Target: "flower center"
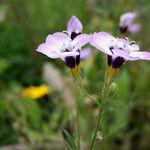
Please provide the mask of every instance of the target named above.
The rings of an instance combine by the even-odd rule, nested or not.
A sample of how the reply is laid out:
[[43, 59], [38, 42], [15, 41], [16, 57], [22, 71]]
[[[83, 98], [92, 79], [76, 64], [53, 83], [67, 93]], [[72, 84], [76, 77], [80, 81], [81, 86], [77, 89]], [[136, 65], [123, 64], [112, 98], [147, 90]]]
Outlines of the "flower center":
[[118, 49], [126, 51], [129, 53], [133, 51], [138, 51], [139, 49], [139, 48], [135, 41], [131, 41], [130, 43], [129, 39], [125, 38], [126, 39], [122, 39], [116, 38], [118, 39], [115, 39], [111, 41], [111, 45], [109, 49], [112, 51], [110, 52], [114, 52], [111, 50], [116, 49]]
[[[113, 44], [112, 42], [114, 48], [122, 50], [126, 50], [125, 49], [127, 45], [127, 41], [121, 41], [118, 37], [114, 42], [113, 40]], [[123, 38], [123, 40], [124, 40], [124, 39]]]
[[60, 51], [63, 52], [72, 52], [73, 48], [73, 46], [71, 42], [71, 39], [70, 41], [66, 41], [66, 43], [63, 43], [61, 47], [60, 46]]

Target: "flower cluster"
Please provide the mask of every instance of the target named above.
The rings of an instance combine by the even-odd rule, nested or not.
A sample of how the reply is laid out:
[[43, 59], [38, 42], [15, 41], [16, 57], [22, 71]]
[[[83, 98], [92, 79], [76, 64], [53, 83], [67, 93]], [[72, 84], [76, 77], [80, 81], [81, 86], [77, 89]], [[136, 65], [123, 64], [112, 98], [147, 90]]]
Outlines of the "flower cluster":
[[[92, 150], [97, 136], [101, 119], [104, 107], [104, 103], [109, 94], [110, 89], [114, 90], [116, 84], [111, 84], [112, 80], [115, 75], [117, 71], [122, 65], [126, 61], [131, 60], [129, 61], [144, 60], [150, 60], [150, 52], [140, 51], [140, 47], [137, 43], [133, 41], [129, 41], [129, 39], [125, 36], [126, 32], [136, 32], [140, 29], [140, 25], [133, 23], [136, 17], [136, 13], [124, 13], [120, 18], [119, 30], [120, 32], [119, 37], [115, 37], [109, 33], [105, 32], [96, 32], [92, 34], [83, 34], [82, 31], [83, 27], [79, 19], [74, 16], [72, 16], [68, 23], [66, 31], [61, 32], [57, 32], [53, 34], [49, 34], [46, 38], [45, 43], [42, 43], [37, 49], [37, 51], [42, 53], [46, 55], [51, 58], [60, 58], [65, 62], [66, 66], [70, 68], [75, 80], [74, 80], [77, 86], [75, 90], [76, 109], [77, 115], [77, 147], [76, 149], [80, 150], [80, 131], [79, 110], [78, 101], [81, 94], [77, 95], [77, 88], [79, 87], [89, 98], [93, 100], [98, 104], [99, 110], [97, 122], [92, 139], [89, 150]], [[91, 48], [86, 48], [80, 49], [88, 43], [95, 48], [106, 54], [108, 61], [108, 65], [105, 76], [104, 83], [102, 90], [101, 96], [97, 99], [93, 99], [86, 91], [83, 87], [81, 82], [79, 73], [80, 69], [79, 65], [80, 63], [80, 59], [84, 59], [88, 57], [91, 53], [92, 55]], [[101, 139], [103, 138], [99, 136]]]
[[[146, 52], [140, 51], [140, 49], [138, 45], [133, 41], [129, 41], [129, 39], [127, 38], [121, 38], [115, 37], [112, 35], [106, 32], [102, 32], [90, 34], [83, 34], [82, 31], [83, 27], [79, 19], [74, 16], [72, 16], [68, 23], [67, 27], [67, 31], [59, 32], [57, 32], [53, 34], [49, 34], [46, 38], [45, 43], [41, 44], [37, 49], [37, 51], [42, 53], [46, 55], [51, 58], [61, 58], [68, 67], [71, 68], [72, 74], [77, 74], [79, 71], [80, 58], [80, 54], [82, 54], [83, 58], [89, 55], [92, 52], [89, 49], [85, 50], [81, 53], [81, 48], [86, 44], [89, 43], [94, 47], [96, 48], [107, 55], [108, 59], [108, 66], [114, 69], [116, 69], [120, 68], [123, 63], [128, 60], [134, 61], [139, 59], [146, 60], [150, 60], [150, 52]], [[120, 31], [121, 33], [125, 33], [127, 31], [139, 31], [136, 29], [139, 29], [139, 25], [134, 23], [134, 19], [136, 18], [136, 14], [134, 13], [126, 13], [121, 16], [120, 21]]]

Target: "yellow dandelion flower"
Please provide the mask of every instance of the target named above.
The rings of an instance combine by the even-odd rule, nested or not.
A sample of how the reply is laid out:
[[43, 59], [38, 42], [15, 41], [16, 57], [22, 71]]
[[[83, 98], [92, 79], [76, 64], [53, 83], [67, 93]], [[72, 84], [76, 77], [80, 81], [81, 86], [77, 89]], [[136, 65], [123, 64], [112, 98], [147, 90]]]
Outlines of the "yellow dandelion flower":
[[33, 99], [37, 99], [42, 97], [52, 92], [52, 89], [46, 85], [44, 84], [43, 84], [39, 86], [30, 86], [24, 89], [23, 91], [23, 95], [27, 96]]

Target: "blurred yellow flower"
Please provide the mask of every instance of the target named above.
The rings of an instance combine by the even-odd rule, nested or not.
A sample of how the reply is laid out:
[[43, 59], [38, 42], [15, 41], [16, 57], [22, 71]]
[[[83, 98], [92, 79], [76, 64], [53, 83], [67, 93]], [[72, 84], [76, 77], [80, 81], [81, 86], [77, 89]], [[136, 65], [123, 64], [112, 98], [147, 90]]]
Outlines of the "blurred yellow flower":
[[23, 95], [27, 96], [33, 99], [37, 99], [42, 97], [52, 92], [52, 89], [46, 85], [44, 84], [43, 84], [39, 86], [30, 86], [24, 89], [23, 91]]

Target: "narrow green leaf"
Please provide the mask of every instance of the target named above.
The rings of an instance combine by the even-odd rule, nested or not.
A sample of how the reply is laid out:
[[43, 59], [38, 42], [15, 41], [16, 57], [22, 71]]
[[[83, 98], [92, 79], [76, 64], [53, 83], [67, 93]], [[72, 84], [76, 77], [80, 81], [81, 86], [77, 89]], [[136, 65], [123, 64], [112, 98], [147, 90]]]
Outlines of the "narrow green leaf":
[[65, 136], [65, 140], [69, 149], [70, 150], [76, 150], [77, 148], [73, 137], [64, 129], [63, 132]]

